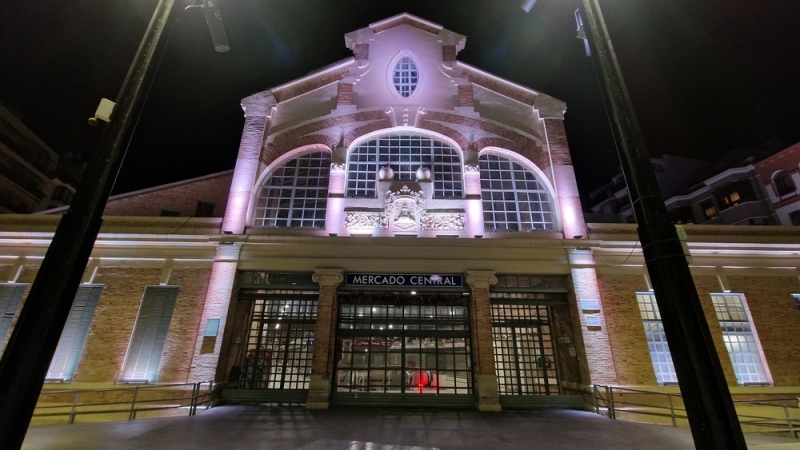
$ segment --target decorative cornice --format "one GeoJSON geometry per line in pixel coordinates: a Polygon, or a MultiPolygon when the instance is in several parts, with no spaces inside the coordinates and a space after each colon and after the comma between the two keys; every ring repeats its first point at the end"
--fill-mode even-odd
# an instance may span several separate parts
{"type": "Polygon", "coordinates": [[[473,289],[488,289],[492,285],[496,284],[498,281],[494,271],[466,271],[466,280],[468,285],[473,289]]]}
{"type": "Polygon", "coordinates": [[[464,174],[471,174],[473,175],[480,174],[480,169],[479,165],[465,165],[464,168],[464,174]]]}
{"type": "Polygon", "coordinates": [[[277,100],[270,90],[257,93],[245,98],[241,102],[245,117],[267,117],[271,116],[273,108],[277,105],[277,100]]]}
{"type": "Polygon", "coordinates": [[[336,287],[341,284],[344,280],[343,271],[342,269],[316,269],[314,274],[312,276],[312,281],[319,284],[321,286],[325,286],[336,287]]]}

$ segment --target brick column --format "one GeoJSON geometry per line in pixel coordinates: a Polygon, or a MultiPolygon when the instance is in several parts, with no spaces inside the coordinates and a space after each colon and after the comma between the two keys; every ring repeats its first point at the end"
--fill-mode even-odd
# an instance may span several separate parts
{"type": "Polygon", "coordinates": [[[587,231],[582,211],[574,169],[572,163],[564,125],[564,116],[566,109],[566,103],[545,95],[540,95],[535,99],[534,106],[544,124],[546,141],[550,157],[552,175],[557,195],[557,201],[561,216],[562,227],[566,239],[571,239],[576,236],[587,236],[587,231]]]}
{"type": "Polygon", "coordinates": [[[568,249],[571,268],[571,280],[574,288],[568,297],[569,304],[572,314],[574,328],[581,331],[576,336],[581,377],[583,385],[600,384],[612,384],[616,382],[617,376],[604,313],[603,303],[600,294],[596,271],[591,249],[568,249]]]}
{"type": "Polygon", "coordinates": [[[491,311],[489,297],[489,286],[498,283],[494,271],[466,271],[467,282],[471,290],[470,316],[471,322],[473,371],[475,379],[474,387],[476,394],[476,406],[479,411],[500,411],[501,407],[499,402],[498,383],[495,368],[491,322],[491,311]]]}
{"type": "Polygon", "coordinates": [[[215,378],[217,366],[220,358],[220,351],[232,292],[235,280],[240,250],[240,244],[226,245],[220,244],[217,249],[203,307],[202,317],[196,338],[196,343],[189,376],[189,382],[210,380],[215,378]],[[219,325],[216,336],[204,336],[207,323],[211,319],[219,319],[219,325]]]}
{"type": "Polygon", "coordinates": [[[245,112],[245,123],[231,185],[225,214],[222,227],[222,231],[240,234],[244,232],[248,209],[251,202],[251,197],[257,175],[264,136],[272,109],[277,103],[271,92],[267,91],[242,99],[242,106],[245,112]]]}
{"type": "Polygon", "coordinates": [[[344,279],[342,269],[320,269],[315,271],[312,280],[319,284],[319,298],[314,339],[314,349],[309,387],[309,392],[306,404],[307,409],[326,409],[330,406],[331,383],[334,370],[334,357],[337,314],[336,288],[344,279]]]}

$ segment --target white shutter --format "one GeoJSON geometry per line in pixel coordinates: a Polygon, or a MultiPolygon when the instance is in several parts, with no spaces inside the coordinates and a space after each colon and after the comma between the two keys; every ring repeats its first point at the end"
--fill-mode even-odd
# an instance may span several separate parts
{"type": "Polygon", "coordinates": [[[103,289],[103,285],[80,285],[78,290],[56,350],[46,377],[49,380],[62,380],[66,382],[71,381],[80,359],[89,330],[94,315],[103,289]]]}
{"type": "Polygon", "coordinates": [[[147,286],[144,295],[128,350],[121,380],[144,380],[155,383],[176,301],[180,286],[147,286]]]}
{"type": "Polygon", "coordinates": [[[4,350],[6,341],[11,329],[11,326],[20,306],[21,300],[29,284],[9,283],[2,283],[0,287],[0,349],[4,350]]]}

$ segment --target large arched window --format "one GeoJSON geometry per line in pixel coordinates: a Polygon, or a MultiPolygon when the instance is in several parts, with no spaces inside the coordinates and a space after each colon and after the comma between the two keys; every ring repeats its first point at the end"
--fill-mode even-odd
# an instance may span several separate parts
{"type": "Polygon", "coordinates": [[[376,180],[379,169],[388,165],[393,169],[394,174],[393,179],[400,181],[416,181],[416,170],[423,166],[430,169],[433,182],[433,198],[461,198],[463,193],[462,182],[462,167],[460,155],[450,145],[425,136],[409,135],[387,135],[359,145],[352,150],[349,156],[348,169],[347,197],[376,197],[376,180]]]}
{"type": "Polygon", "coordinates": [[[322,229],[325,225],[326,204],[331,160],[330,154],[326,152],[316,152],[305,154],[292,159],[277,167],[264,182],[259,190],[255,205],[253,226],[260,227],[295,228],[307,228],[322,229]]]}
{"type": "Polygon", "coordinates": [[[484,220],[484,226],[487,231],[553,231],[555,227],[555,214],[552,198],[546,186],[538,180],[536,174],[511,159],[492,153],[484,153],[479,158],[484,220]]]}

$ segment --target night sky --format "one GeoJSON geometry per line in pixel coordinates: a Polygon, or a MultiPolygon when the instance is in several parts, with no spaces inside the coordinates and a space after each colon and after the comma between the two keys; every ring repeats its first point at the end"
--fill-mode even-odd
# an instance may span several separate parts
{"type": "MultiPolygon", "coordinates": [[[[522,12],[519,0],[335,1],[311,0],[219,0],[231,50],[227,53],[215,53],[201,10],[180,11],[131,139],[128,154],[113,193],[121,193],[233,168],[243,124],[241,98],[288,82],[353,54],[344,46],[343,34],[406,11],[468,37],[459,60],[567,102],[566,129],[583,197],[616,172],[617,157],[593,67],[576,35],[573,12],[579,0],[539,0],[529,14],[522,12]]],[[[759,146],[768,142],[788,146],[800,140],[800,0],[600,0],[603,11],[651,155],[670,153],[710,160],[731,149],[759,146]]],[[[22,114],[24,123],[58,153],[70,152],[90,159],[101,131],[86,124],[102,96],[114,100],[157,1],[153,0],[32,0],[5,5],[0,16],[0,101],[22,114]]]]}

